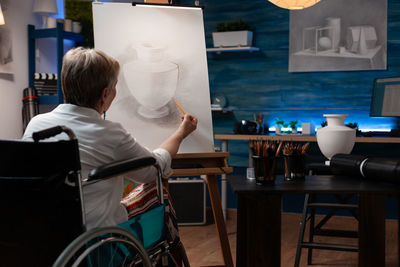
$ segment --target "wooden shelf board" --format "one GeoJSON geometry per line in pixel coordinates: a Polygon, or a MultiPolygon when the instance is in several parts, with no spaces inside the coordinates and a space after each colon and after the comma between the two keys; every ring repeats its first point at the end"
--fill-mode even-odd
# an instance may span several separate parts
{"type": "MultiPolygon", "coordinates": [[[[306,142],[317,142],[316,136],[296,135],[251,135],[229,134],[216,134],[214,137],[219,140],[264,140],[283,141],[306,142]]],[[[400,137],[356,137],[356,143],[400,143],[400,137]]]]}
{"type": "Polygon", "coordinates": [[[256,47],[222,47],[220,48],[207,48],[206,51],[209,52],[214,52],[218,53],[225,52],[252,52],[259,51],[260,49],[256,47]]]}
{"type": "MultiPolygon", "coordinates": [[[[35,39],[44,38],[57,38],[58,34],[57,28],[50,28],[46,29],[36,29],[33,31],[32,32],[30,37],[35,39]]],[[[63,31],[62,34],[62,38],[65,39],[71,40],[77,42],[81,42],[84,40],[83,39],[82,35],[75,33],[71,32],[67,32],[63,31]]]]}

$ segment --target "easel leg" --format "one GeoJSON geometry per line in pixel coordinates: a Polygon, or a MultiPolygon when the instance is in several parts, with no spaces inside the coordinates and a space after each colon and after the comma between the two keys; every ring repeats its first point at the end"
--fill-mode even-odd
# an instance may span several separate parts
{"type": "Polygon", "coordinates": [[[212,208],[214,218],[218,234],[224,262],[225,267],[234,267],[229,243],[227,234],[225,222],[222,211],[221,202],[218,190],[216,175],[207,175],[207,179],[208,187],[212,208]]]}
{"type": "MultiPolygon", "coordinates": [[[[226,221],[227,217],[227,175],[225,174],[221,174],[221,200],[222,210],[225,221],[226,221]]],[[[228,152],[228,140],[222,140],[222,152],[228,152]]]]}

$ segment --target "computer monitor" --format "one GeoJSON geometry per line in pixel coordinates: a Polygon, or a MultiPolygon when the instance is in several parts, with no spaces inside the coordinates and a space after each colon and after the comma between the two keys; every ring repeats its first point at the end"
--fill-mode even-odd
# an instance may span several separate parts
{"type": "Polygon", "coordinates": [[[379,78],[375,79],[373,88],[372,95],[370,110],[370,117],[400,117],[400,77],[393,77],[391,78],[379,78]]]}

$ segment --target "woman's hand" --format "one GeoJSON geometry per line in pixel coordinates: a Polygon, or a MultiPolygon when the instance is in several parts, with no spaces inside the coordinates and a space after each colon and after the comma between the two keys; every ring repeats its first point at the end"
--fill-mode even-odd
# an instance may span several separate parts
{"type": "Polygon", "coordinates": [[[178,152],[179,148],[180,145],[184,138],[185,138],[197,128],[198,119],[192,115],[188,114],[185,114],[182,118],[182,122],[178,129],[166,140],[160,145],[160,148],[162,148],[168,151],[172,158],[178,152]]]}
{"type": "Polygon", "coordinates": [[[192,115],[190,114],[185,114],[183,118],[182,116],[182,122],[178,130],[182,135],[183,140],[185,138],[197,128],[198,119],[192,115]]]}

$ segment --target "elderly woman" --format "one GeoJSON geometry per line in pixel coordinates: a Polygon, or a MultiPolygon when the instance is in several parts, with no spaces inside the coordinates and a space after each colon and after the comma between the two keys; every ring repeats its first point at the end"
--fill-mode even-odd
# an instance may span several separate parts
{"type": "MultiPolygon", "coordinates": [[[[116,95],[116,85],[120,67],[117,61],[103,52],[95,49],[76,48],[67,52],[64,57],[61,74],[62,88],[64,95],[65,104],[61,104],[51,112],[35,116],[29,123],[23,136],[23,140],[32,140],[32,133],[47,128],[58,125],[64,125],[70,127],[78,138],[82,172],[82,177],[86,178],[90,170],[107,163],[117,160],[150,156],[156,158],[166,178],[171,172],[171,157],[176,154],[183,139],[197,128],[197,118],[188,114],[184,116],[181,124],[176,131],[155,150],[151,151],[141,145],[118,123],[103,119],[102,115],[107,111],[116,95]]],[[[120,202],[123,194],[123,177],[118,177],[84,187],[84,200],[88,229],[100,226],[108,226],[120,224],[128,219],[127,212],[120,202]]],[[[156,169],[148,167],[131,173],[127,177],[138,183],[148,183],[156,180],[156,169]]],[[[63,134],[52,138],[53,140],[66,139],[63,134]]]]}

